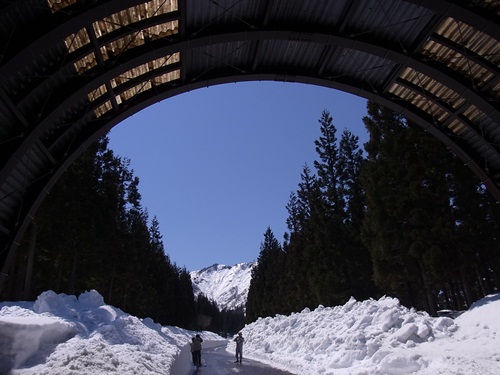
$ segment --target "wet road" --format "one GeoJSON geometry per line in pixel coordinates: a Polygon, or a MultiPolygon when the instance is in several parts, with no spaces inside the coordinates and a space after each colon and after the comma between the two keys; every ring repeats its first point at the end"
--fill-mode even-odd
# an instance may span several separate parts
{"type": "Polygon", "coordinates": [[[233,354],[229,353],[223,348],[218,348],[220,349],[203,350],[202,355],[202,361],[203,365],[199,370],[193,369],[192,375],[233,375],[237,374],[252,375],[292,375],[291,373],[275,369],[259,362],[243,358],[242,364],[234,363],[235,357],[233,354]]]}

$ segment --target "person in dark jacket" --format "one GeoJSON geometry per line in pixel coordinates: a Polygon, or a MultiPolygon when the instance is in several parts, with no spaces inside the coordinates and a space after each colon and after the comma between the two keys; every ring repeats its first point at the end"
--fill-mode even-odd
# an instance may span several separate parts
{"type": "Polygon", "coordinates": [[[195,338],[196,337],[192,337],[192,339],[190,345],[191,350],[192,358],[193,365],[196,365],[195,354],[194,355],[193,345],[195,338]]]}
{"type": "Polygon", "coordinates": [[[242,363],[242,355],[244,339],[241,332],[239,332],[237,336],[234,340],[236,343],[236,359],[235,363],[242,363]]]}
{"type": "Polygon", "coordinates": [[[202,347],[201,342],[202,344],[203,340],[198,333],[192,340],[192,350],[193,360],[194,364],[198,367],[201,367],[201,351],[202,347]]]}

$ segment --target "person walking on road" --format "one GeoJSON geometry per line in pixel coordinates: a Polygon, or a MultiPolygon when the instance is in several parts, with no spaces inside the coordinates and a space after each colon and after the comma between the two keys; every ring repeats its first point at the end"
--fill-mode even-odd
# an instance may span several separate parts
{"type": "Polygon", "coordinates": [[[192,352],[194,364],[198,367],[201,367],[201,351],[202,347],[201,342],[202,344],[203,340],[198,333],[192,340],[192,352]]]}
{"type": "Polygon", "coordinates": [[[241,332],[240,331],[234,340],[236,343],[236,359],[235,363],[242,363],[242,355],[244,339],[241,332]]]}
{"type": "Polygon", "coordinates": [[[196,337],[192,337],[192,339],[190,343],[190,347],[192,356],[192,359],[193,365],[196,365],[195,353],[194,352],[193,346],[195,338],[196,337]]]}

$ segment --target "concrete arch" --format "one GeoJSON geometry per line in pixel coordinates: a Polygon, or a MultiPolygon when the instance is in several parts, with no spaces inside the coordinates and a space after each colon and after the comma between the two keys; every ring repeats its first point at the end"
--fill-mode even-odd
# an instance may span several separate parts
{"type": "Polygon", "coordinates": [[[465,1],[427,0],[355,0],[333,1],[219,0],[215,1],[183,0],[22,0],[15,1],[0,2],[0,166],[0,287],[7,276],[11,259],[38,206],[58,178],[89,144],[126,118],[154,103],[197,88],[231,82],[261,80],[296,82],[334,88],[378,102],[402,114],[439,139],[468,165],[496,200],[500,202],[500,108],[499,103],[500,73],[500,2],[483,0],[465,1]]]}

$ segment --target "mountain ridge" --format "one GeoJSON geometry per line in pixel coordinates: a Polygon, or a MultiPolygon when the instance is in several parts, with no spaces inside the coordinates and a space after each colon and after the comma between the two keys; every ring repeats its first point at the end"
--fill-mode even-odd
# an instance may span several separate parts
{"type": "Polygon", "coordinates": [[[201,293],[211,300],[215,302],[220,310],[235,310],[241,308],[245,309],[246,302],[251,279],[251,271],[257,262],[248,262],[246,263],[241,263],[231,266],[217,263],[199,270],[191,271],[190,274],[193,285],[193,291],[196,297],[201,293]]]}

